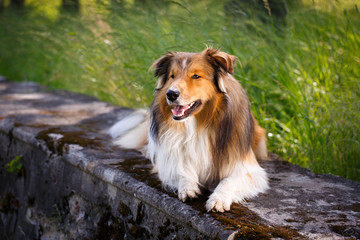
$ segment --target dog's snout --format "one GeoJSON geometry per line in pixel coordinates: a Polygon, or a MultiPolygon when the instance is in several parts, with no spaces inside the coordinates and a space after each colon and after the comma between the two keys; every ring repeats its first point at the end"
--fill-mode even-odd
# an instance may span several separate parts
{"type": "Polygon", "coordinates": [[[180,92],[177,90],[173,90],[169,89],[166,94],[167,95],[167,99],[172,102],[173,102],[180,96],[180,92]]]}

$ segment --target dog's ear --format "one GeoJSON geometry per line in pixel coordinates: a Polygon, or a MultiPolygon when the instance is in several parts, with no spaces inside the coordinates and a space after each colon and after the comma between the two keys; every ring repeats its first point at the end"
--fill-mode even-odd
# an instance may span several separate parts
{"type": "Polygon", "coordinates": [[[234,66],[236,61],[236,57],[232,55],[220,51],[212,48],[208,48],[204,50],[205,55],[208,61],[213,67],[215,71],[214,76],[214,83],[219,91],[220,92],[225,93],[227,92],[226,87],[226,81],[227,75],[228,73],[232,75],[234,71],[234,66]]]}
{"type": "Polygon", "coordinates": [[[150,69],[154,69],[155,67],[154,76],[158,78],[156,85],[156,88],[157,90],[162,88],[165,84],[168,77],[170,64],[171,64],[172,56],[173,58],[174,54],[173,52],[168,52],[167,54],[163,56],[158,59],[151,65],[150,69]]]}
{"type": "Polygon", "coordinates": [[[208,48],[204,51],[206,55],[208,60],[213,66],[221,69],[222,70],[231,74],[233,74],[234,70],[235,63],[237,58],[234,56],[224,52],[212,48],[208,48]]]}

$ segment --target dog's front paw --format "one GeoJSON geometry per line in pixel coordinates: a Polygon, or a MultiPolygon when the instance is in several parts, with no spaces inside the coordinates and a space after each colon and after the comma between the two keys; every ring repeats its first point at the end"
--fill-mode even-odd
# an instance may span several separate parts
{"type": "Polygon", "coordinates": [[[191,199],[196,198],[201,194],[201,192],[197,184],[191,185],[190,186],[189,184],[184,187],[185,188],[179,189],[178,194],[178,198],[184,202],[189,198],[191,199]]]}
{"type": "Polygon", "coordinates": [[[221,194],[214,193],[210,195],[210,196],[206,203],[206,208],[208,212],[212,211],[216,212],[220,212],[229,211],[232,201],[230,197],[229,196],[225,196],[221,194]]]}

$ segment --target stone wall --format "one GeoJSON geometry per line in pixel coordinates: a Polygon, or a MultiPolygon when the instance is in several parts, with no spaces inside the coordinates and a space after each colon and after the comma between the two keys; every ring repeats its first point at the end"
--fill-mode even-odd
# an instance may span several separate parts
{"type": "Polygon", "coordinates": [[[3,81],[0,86],[0,239],[208,239],[268,239],[272,238],[285,239],[360,239],[360,184],[343,178],[331,175],[315,175],[310,171],[280,160],[274,155],[271,161],[260,163],[269,173],[271,190],[241,205],[233,203],[231,212],[223,213],[207,213],[204,206],[208,193],[199,199],[183,203],[172,193],[163,190],[156,176],[150,172],[151,166],[149,161],[136,151],[124,151],[111,145],[109,137],[103,132],[118,119],[128,114],[133,110],[112,106],[87,96],[63,91],[52,91],[33,83],[10,83],[3,81]]]}

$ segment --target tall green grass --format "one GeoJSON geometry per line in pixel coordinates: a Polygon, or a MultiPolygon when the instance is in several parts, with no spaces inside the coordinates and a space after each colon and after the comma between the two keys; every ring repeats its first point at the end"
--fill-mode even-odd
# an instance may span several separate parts
{"type": "Polygon", "coordinates": [[[355,0],[329,2],[319,1],[305,1],[295,4],[288,4],[288,15],[285,24],[278,24],[275,18],[263,19],[254,15],[233,14],[224,8],[225,2],[212,0],[194,1],[101,1],[81,1],[81,12],[77,14],[60,11],[59,1],[28,1],[24,10],[6,8],[0,14],[0,73],[15,81],[36,81],[54,88],[61,88],[88,94],[111,103],[133,107],[142,107],[151,104],[155,80],[147,69],[153,61],[168,51],[202,51],[208,44],[238,56],[239,62],[234,74],[247,91],[252,103],[252,109],[259,122],[268,130],[269,149],[285,159],[313,170],[317,173],[334,173],[360,182],[360,14],[355,0]]]}

